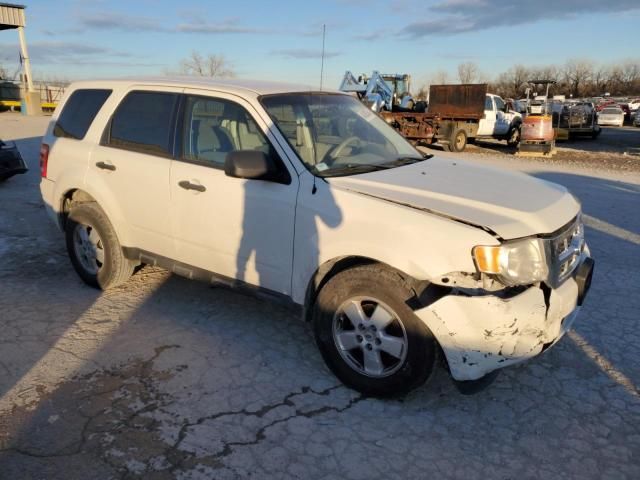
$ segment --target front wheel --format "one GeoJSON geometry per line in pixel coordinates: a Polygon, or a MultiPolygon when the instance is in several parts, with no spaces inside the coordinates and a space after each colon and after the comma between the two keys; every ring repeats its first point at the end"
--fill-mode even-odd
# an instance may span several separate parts
{"type": "Polygon", "coordinates": [[[114,287],[126,281],[133,274],[135,263],[125,258],[115,232],[104,211],[95,203],[83,203],[72,208],[65,226],[66,246],[72,264],[81,279],[90,286],[104,290],[114,287]]]}
{"type": "Polygon", "coordinates": [[[507,137],[507,142],[508,146],[513,147],[519,146],[518,145],[520,141],[521,133],[521,131],[520,126],[513,126],[510,130],[507,137]]]}
{"type": "Polygon", "coordinates": [[[437,352],[436,341],[429,330],[407,305],[407,301],[413,295],[398,273],[379,266],[367,265],[346,270],[337,274],[321,290],[313,308],[313,323],[315,339],[325,361],[334,374],[346,385],[367,395],[386,396],[403,394],[424,383],[430,376],[436,364],[437,352]]]}

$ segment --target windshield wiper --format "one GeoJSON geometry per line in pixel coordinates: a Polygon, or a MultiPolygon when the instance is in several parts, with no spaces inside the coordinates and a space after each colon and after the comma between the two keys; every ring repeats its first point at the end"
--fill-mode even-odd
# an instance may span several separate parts
{"type": "MultiPolygon", "coordinates": [[[[324,177],[337,176],[344,174],[355,173],[355,171],[363,169],[366,171],[373,171],[384,170],[388,169],[395,168],[396,165],[386,164],[367,164],[351,163],[338,167],[329,169],[322,172],[318,172],[324,177]]],[[[364,173],[363,171],[358,173],[364,173]]]]}
{"type": "Polygon", "coordinates": [[[415,157],[409,156],[403,157],[399,157],[392,161],[387,163],[386,165],[399,166],[407,165],[420,162],[433,157],[433,154],[424,154],[423,157],[415,157]]]}

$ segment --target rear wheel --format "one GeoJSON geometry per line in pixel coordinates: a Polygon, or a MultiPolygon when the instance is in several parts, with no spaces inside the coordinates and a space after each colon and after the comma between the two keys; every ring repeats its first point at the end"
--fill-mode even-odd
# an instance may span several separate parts
{"type": "Polygon", "coordinates": [[[321,289],[313,309],[314,332],[317,344],[329,368],[346,385],[368,395],[387,396],[405,393],[425,382],[432,373],[436,363],[437,349],[436,341],[430,331],[405,303],[413,294],[398,274],[382,267],[369,265],[354,268],[338,273],[321,289]]]}
{"type": "Polygon", "coordinates": [[[68,253],[73,266],[84,282],[93,287],[105,290],[125,282],[133,274],[135,263],[125,258],[115,232],[104,211],[95,203],[83,203],[72,208],[65,226],[66,244],[68,253]]]}
{"type": "Polygon", "coordinates": [[[458,129],[452,136],[449,145],[449,150],[455,152],[461,152],[465,149],[467,142],[467,133],[462,129],[458,129]]]}

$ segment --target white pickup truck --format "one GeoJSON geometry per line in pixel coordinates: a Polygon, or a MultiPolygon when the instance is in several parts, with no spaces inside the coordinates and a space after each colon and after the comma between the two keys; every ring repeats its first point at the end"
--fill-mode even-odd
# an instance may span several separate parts
{"type": "Polygon", "coordinates": [[[440,144],[446,150],[460,152],[464,150],[468,141],[478,138],[490,138],[507,141],[509,146],[515,146],[519,143],[522,118],[520,112],[512,111],[500,96],[487,92],[487,84],[464,84],[462,85],[431,85],[430,90],[429,106],[426,113],[401,111],[381,112],[381,116],[407,139],[413,143],[440,144]]]}
{"type": "Polygon", "coordinates": [[[475,138],[487,137],[506,140],[510,143],[516,144],[519,137],[519,129],[522,119],[521,113],[508,110],[505,102],[500,96],[493,94],[486,94],[484,116],[479,122],[475,138]]]}

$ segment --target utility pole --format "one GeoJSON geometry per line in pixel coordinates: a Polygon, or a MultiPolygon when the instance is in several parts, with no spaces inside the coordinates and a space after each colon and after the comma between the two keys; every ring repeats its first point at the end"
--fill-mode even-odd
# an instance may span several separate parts
{"type": "Polygon", "coordinates": [[[322,49],[321,62],[320,83],[320,91],[322,91],[323,85],[323,73],[324,69],[325,47],[326,25],[327,24],[323,24],[323,32],[322,49]]]}

